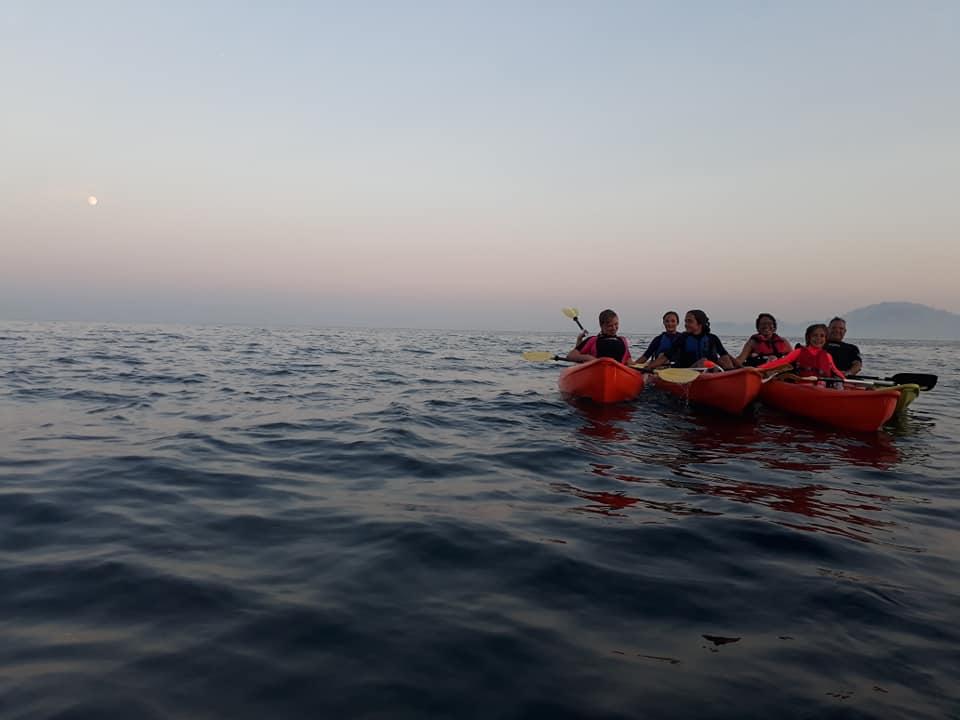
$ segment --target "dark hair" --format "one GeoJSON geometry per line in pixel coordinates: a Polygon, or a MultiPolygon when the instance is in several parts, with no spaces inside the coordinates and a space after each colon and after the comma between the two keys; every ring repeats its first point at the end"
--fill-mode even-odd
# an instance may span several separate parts
{"type": "Polygon", "coordinates": [[[805,343],[809,345],[811,336],[814,331],[818,329],[822,329],[826,335],[828,331],[827,325],[822,323],[812,324],[813,325],[808,326],[805,332],[805,343]]]}
{"type": "Polygon", "coordinates": [[[838,316],[834,316],[829,322],[829,324],[833,324],[835,322],[843,322],[846,326],[846,322],[844,318],[838,316]]]}
{"type": "Polygon", "coordinates": [[[759,329],[760,321],[764,318],[768,318],[772,322],[774,331],[776,331],[777,327],[777,323],[776,319],[772,314],[768,313],[760,313],[757,317],[755,323],[755,327],[759,333],[759,329]]]}
{"type": "Polygon", "coordinates": [[[699,309],[688,310],[687,314],[693,316],[702,327],[702,333],[707,334],[711,333],[709,319],[705,312],[699,309]]]}
{"type": "Polygon", "coordinates": [[[679,317],[678,312],[670,310],[672,311],[668,311],[662,316],[662,320],[666,320],[668,316],[672,315],[677,318],[677,322],[679,323],[679,317]]]}
{"type": "Polygon", "coordinates": [[[611,309],[606,309],[599,314],[599,323],[601,326],[606,322],[612,319],[617,317],[617,313],[611,309]]]}

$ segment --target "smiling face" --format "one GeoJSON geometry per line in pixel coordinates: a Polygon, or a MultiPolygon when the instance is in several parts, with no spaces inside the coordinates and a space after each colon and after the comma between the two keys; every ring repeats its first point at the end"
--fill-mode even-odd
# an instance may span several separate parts
{"type": "Polygon", "coordinates": [[[663,326],[668,334],[672,334],[676,333],[679,322],[677,314],[671,312],[664,315],[663,320],[663,326]]]}
{"type": "Polygon", "coordinates": [[[846,333],[846,325],[844,320],[834,320],[829,324],[828,337],[831,342],[842,342],[846,333]]]}
{"type": "Polygon", "coordinates": [[[615,315],[607,319],[601,324],[601,334],[609,336],[616,336],[619,329],[619,318],[615,315]]]}
{"type": "Polygon", "coordinates": [[[822,327],[818,327],[810,332],[807,339],[809,347],[818,348],[823,348],[826,342],[827,334],[822,327]]]}
{"type": "Polygon", "coordinates": [[[700,334],[702,328],[701,324],[692,313],[686,313],[684,320],[685,331],[691,334],[696,335],[700,334]]]}
{"type": "Polygon", "coordinates": [[[768,317],[763,316],[759,319],[756,326],[759,334],[763,337],[769,339],[776,332],[776,325],[774,321],[768,317]]]}

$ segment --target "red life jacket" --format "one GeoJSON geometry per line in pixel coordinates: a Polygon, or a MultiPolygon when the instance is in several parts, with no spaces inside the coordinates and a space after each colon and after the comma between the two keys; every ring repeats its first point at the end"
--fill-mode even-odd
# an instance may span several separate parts
{"type": "Polygon", "coordinates": [[[788,342],[776,334],[772,335],[769,341],[758,333],[752,336],[751,339],[754,343],[753,352],[750,354],[764,356],[781,357],[789,353],[791,348],[788,342]]]}
{"type": "Polygon", "coordinates": [[[799,350],[799,355],[794,361],[795,371],[800,377],[814,375],[820,377],[831,377],[834,375],[832,358],[828,352],[822,349],[818,351],[808,347],[804,347],[799,350]]]}

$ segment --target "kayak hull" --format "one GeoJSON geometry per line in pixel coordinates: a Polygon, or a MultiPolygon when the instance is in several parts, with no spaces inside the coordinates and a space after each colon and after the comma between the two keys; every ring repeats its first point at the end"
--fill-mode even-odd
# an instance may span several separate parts
{"type": "Polygon", "coordinates": [[[920,386],[915,384],[905,384],[895,386],[889,389],[899,390],[900,396],[894,414],[896,416],[904,414],[908,406],[917,398],[920,391],[920,386]]]}
{"type": "Polygon", "coordinates": [[[655,382],[655,386],[695,404],[711,407],[732,414],[739,414],[758,397],[762,383],[762,374],[754,368],[744,368],[738,370],[710,373],[705,372],[689,383],[676,383],[657,376],[655,382]]]}
{"type": "Polygon", "coordinates": [[[637,398],[643,390],[644,380],[642,373],[630,368],[610,358],[600,358],[565,369],[561,374],[559,380],[559,388],[562,393],[573,398],[587,399],[599,403],[615,403],[628,401],[637,398]]]}
{"type": "Polygon", "coordinates": [[[900,398],[900,391],[895,389],[878,390],[855,388],[832,389],[812,383],[798,383],[776,380],[764,384],[760,393],[760,399],[765,404],[785,412],[839,428],[861,432],[876,432],[893,416],[900,398]]]}

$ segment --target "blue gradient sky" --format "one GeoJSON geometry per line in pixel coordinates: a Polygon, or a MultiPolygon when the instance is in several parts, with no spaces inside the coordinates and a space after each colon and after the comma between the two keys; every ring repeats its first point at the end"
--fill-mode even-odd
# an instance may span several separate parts
{"type": "Polygon", "coordinates": [[[911,300],[960,313],[956,278],[960,241],[960,4],[954,2],[656,3],[413,2],[409,3],[57,2],[6,0],[0,7],[0,319],[158,320],[520,329],[567,329],[559,308],[575,304],[591,316],[607,305],[619,309],[622,328],[654,328],[663,309],[702,307],[715,319],[750,321],[762,309],[789,321],[823,317],[882,300],[911,300]]]}

